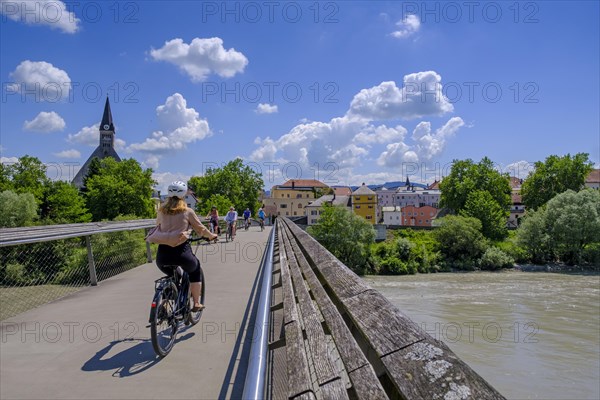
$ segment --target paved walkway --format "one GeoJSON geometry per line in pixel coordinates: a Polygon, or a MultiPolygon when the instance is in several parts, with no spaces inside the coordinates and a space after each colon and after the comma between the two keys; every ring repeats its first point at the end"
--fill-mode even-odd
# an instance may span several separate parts
{"type": "Polygon", "coordinates": [[[246,362],[238,363],[249,351],[250,340],[243,340],[245,326],[252,318],[251,301],[259,284],[258,278],[260,263],[270,231],[270,226],[262,232],[254,225],[249,231],[239,230],[235,242],[200,245],[197,254],[202,263],[207,281],[207,307],[200,322],[196,326],[180,331],[174,349],[165,359],[155,357],[150,338],[150,331],[147,327],[150,303],[153,295],[153,281],[162,275],[154,264],[146,264],[57,301],[0,322],[0,396],[1,400],[18,399],[207,399],[241,398],[246,362]]]}

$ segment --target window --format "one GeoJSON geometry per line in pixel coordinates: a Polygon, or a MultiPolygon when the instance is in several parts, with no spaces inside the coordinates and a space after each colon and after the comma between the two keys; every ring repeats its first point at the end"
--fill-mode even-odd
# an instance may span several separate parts
{"type": "Polygon", "coordinates": [[[369,205],[368,208],[371,209],[374,207],[371,205],[369,205]]]}
{"type": "Polygon", "coordinates": [[[296,210],[295,212],[294,210],[293,215],[296,216],[297,214],[296,210]]]}
{"type": "Polygon", "coordinates": [[[356,196],[355,199],[357,201],[361,200],[360,199],[360,196],[356,196]]]}
{"type": "Polygon", "coordinates": [[[315,210],[311,210],[311,215],[317,215],[317,211],[315,210]]]}
{"type": "Polygon", "coordinates": [[[370,196],[366,199],[369,201],[370,201],[374,198],[371,196],[370,196]]]}
{"type": "Polygon", "coordinates": [[[290,196],[288,192],[287,197],[288,199],[290,196]]]}
{"type": "Polygon", "coordinates": [[[286,216],[289,216],[289,214],[286,210],[286,216]]]}
{"type": "Polygon", "coordinates": [[[302,194],[298,194],[297,193],[296,198],[302,198],[302,194]]]}
{"type": "Polygon", "coordinates": [[[287,204],[280,204],[280,208],[287,208],[287,204]]]}
{"type": "Polygon", "coordinates": [[[355,209],[360,209],[360,205],[355,205],[355,209]]]}
{"type": "Polygon", "coordinates": [[[420,212],[420,216],[424,216],[424,213],[422,212],[420,212]]]}
{"type": "Polygon", "coordinates": [[[368,215],[367,214],[366,219],[372,219],[372,216],[368,215]]]}
{"type": "Polygon", "coordinates": [[[298,205],[299,210],[300,209],[302,208],[302,204],[300,202],[298,205]]]}
{"type": "Polygon", "coordinates": [[[306,198],[309,198],[309,194],[306,194],[306,198]]]}

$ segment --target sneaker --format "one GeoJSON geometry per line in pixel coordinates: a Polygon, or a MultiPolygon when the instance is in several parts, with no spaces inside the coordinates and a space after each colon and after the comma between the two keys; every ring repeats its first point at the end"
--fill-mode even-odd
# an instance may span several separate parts
{"type": "Polygon", "coordinates": [[[199,305],[194,305],[194,306],[191,311],[194,312],[202,311],[206,307],[202,304],[197,304],[199,305]]]}

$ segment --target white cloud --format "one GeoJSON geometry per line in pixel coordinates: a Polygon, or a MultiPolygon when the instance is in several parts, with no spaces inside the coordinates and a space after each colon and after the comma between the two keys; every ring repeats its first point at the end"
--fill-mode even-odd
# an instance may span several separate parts
{"type": "Polygon", "coordinates": [[[266,114],[277,113],[278,111],[278,106],[276,105],[272,105],[265,103],[260,103],[255,111],[256,113],[261,114],[266,114]]]}
{"type": "Polygon", "coordinates": [[[398,30],[395,31],[391,34],[393,37],[401,39],[409,37],[413,35],[419,31],[421,23],[417,15],[409,14],[402,20],[396,23],[396,26],[398,26],[398,30]]]}
{"type": "Polygon", "coordinates": [[[60,131],[64,130],[66,125],[64,119],[60,115],[55,112],[41,112],[31,121],[26,120],[24,124],[23,129],[29,131],[46,133],[60,131]]]}
{"type": "Polygon", "coordinates": [[[157,107],[156,110],[157,119],[160,130],[153,132],[150,137],[141,143],[134,143],[129,146],[128,150],[143,152],[149,154],[146,162],[154,168],[158,168],[158,160],[164,153],[185,149],[187,145],[206,138],[212,135],[207,119],[201,119],[194,108],[187,108],[187,103],[185,98],[178,92],[167,98],[165,104],[157,107]],[[153,154],[155,157],[148,157],[153,154]]]}
{"type": "Polygon", "coordinates": [[[522,160],[507,165],[503,168],[499,168],[500,172],[507,173],[511,176],[517,177],[518,178],[523,179],[527,178],[528,174],[535,171],[535,167],[534,163],[522,160]]]}
{"type": "Polygon", "coordinates": [[[8,75],[15,81],[7,86],[12,92],[24,92],[25,97],[35,96],[35,101],[45,101],[54,102],[68,98],[71,87],[71,80],[69,76],[65,71],[55,67],[50,63],[42,61],[36,62],[25,60],[18,65],[15,70],[8,75]]]}
{"type": "Polygon", "coordinates": [[[58,153],[53,153],[54,156],[61,158],[76,159],[81,157],[81,153],[78,150],[72,149],[68,150],[65,150],[58,153]]]}
{"type": "Polygon", "coordinates": [[[354,96],[348,113],[360,117],[371,120],[406,119],[419,118],[429,116],[440,116],[453,111],[453,106],[445,96],[442,91],[441,76],[432,70],[410,74],[404,76],[402,88],[398,88],[394,81],[383,82],[379,85],[368,89],[364,89],[354,96]]]}
{"type": "MultiPolygon", "coordinates": [[[[67,142],[72,143],[84,145],[92,147],[97,147],[99,144],[99,123],[94,124],[94,125],[81,128],[76,134],[69,134],[67,138],[67,142]]],[[[115,137],[114,147],[117,152],[126,149],[126,141],[122,139],[115,137]]]]}
{"type": "Polygon", "coordinates": [[[175,181],[180,181],[187,182],[191,176],[200,176],[200,174],[187,175],[182,173],[178,173],[164,172],[166,173],[153,172],[152,176],[153,180],[158,183],[153,187],[157,190],[160,190],[164,195],[167,191],[167,189],[170,184],[175,181]]]}
{"type": "Polygon", "coordinates": [[[416,143],[415,150],[421,161],[430,160],[442,152],[446,145],[447,139],[453,136],[458,130],[460,128],[465,125],[464,121],[459,117],[452,117],[445,125],[438,129],[435,133],[431,133],[431,126],[429,122],[423,122],[419,123],[413,132],[412,138],[416,143]]]}
{"type": "Polygon", "coordinates": [[[14,164],[19,162],[19,159],[16,157],[0,157],[0,163],[5,164],[14,164]]]}
{"type": "Polygon", "coordinates": [[[388,127],[384,125],[376,126],[368,125],[365,130],[358,133],[354,138],[355,142],[367,144],[376,143],[382,144],[394,141],[402,141],[408,131],[403,126],[399,125],[394,128],[388,127]]]}
{"type": "Polygon", "coordinates": [[[17,22],[21,22],[32,25],[43,25],[48,26],[54,29],[58,29],[65,33],[75,33],[79,28],[80,19],[77,18],[73,12],[68,11],[64,2],[57,0],[22,0],[18,1],[10,0],[0,0],[0,13],[12,20],[17,22]]]}
{"type": "Polygon", "coordinates": [[[182,39],[178,38],[167,41],[163,47],[159,49],[151,49],[150,54],[154,60],[169,62],[177,66],[190,76],[193,82],[204,81],[209,74],[214,73],[222,77],[229,78],[244,71],[248,61],[244,54],[233,49],[225,50],[222,39],[217,37],[212,38],[194,38],[189,45],[184,43],[182,39]]]}

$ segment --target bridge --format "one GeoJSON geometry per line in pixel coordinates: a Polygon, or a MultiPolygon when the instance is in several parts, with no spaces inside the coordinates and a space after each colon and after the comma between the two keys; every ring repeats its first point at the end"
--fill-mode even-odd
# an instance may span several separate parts
{"type": "Polygon", "coordinates": [[[240,229],[234,242],[198,245],[196,249],[207,279],[207,307],[198,325],[180,331],[173,351],[162,360],[154,354],[147,325],[154,280],[162,275],[151,260],[152,248],[133,250],[132,243],[139,242],[154,220],[39,227],[25,231],[21,228],[0,230],[0,311],[0,399],[129,399],[152,398],[213,399],[504,399],[500,394],[442,343],[432,338],[293,223],[281,217],[275,227],[240,229]],[[86,261],[80,269],[51,267],[36,250],[45,252],[55,243],[56,258],[61,262],[86,261]],[[26,278],[35,272],[26,263],[32,259],[52,270],[43,282],[26,278]],[[144,259],[127,268],[125,258],[144,259]]]}

